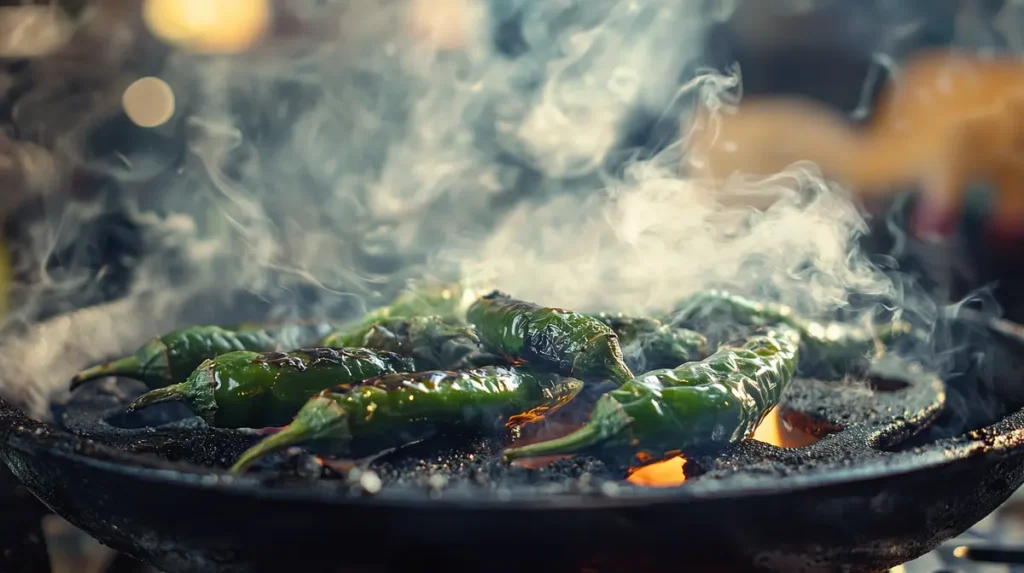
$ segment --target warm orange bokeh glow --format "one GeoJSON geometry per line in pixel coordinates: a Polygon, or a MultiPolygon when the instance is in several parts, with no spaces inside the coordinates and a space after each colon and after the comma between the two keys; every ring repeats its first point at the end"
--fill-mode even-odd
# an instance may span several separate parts
{"type": "Polygon", "coordinates": [[[175,46],[202,53],[234,54],[248,51],[262,39],[271,25],[272,7],[270,0],[147,0],[143,6],[143,17],[147,26],[156,37],[175,46]]]}
{"type": "MultiPolygon", "coordinates": [[[[672,487],[684,483],[686,479],[683,470],[687,460],[680,455],[667,460],[635,469],[628,477],[628,481],[637,485],[652,487],[672,487]]],[[[817,438],[786,425],[778,416],[777,411],[773,408],[754,432],[753,439],[781,447],[788,448],[800,447],[814,443],[817,438]]]]}
{"type": "MultiPolygon", "coordinates": [[[[795,162],[811,162],[829,179],[836,180],[863,198],[878,201],[890,197],[893,189],[920,188],[920,202],[914,208],[929,232],[949,226],[975,181],[986,181],[993,188],[990,226],[1005,229],[1019,229],[1024,216],[1024,196],[1018,191],[1024,178],[1024,166],[1016,152],[1024,133],[1024,96],[1020,87],[1024,81],[1024,66],[1019,58],[982,55],[943,49],[922,51],[903,62],[898,82],[891,82],[883,88],[869,122],[860,126],[850,123],[844,115],[821,103],[786,97],[744,98],[737,113],[721,114],[711,108],[695,115],[692,123],[684,127],[684,136],[692,145],[688,156],[702,159],[692,164],[699,178],[718,181],[724,190],[731,186],[735,172],[763,177],[787,171],[795,162]]],[[[770,195],[774,201],[777,194],[742,194],[763,205],[770,195]]]]}

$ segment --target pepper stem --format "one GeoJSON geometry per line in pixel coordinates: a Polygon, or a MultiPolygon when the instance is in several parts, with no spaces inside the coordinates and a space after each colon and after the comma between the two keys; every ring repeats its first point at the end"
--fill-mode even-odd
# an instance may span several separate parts
{"type": "Polygon", "coordinates": [[[326,396],[322,395],[312,398],[298,413],[292,423],[269,436],[244,452],[228,470],[233,473],[242,473],[260,458],[271,453],[282,450],[294,445],[315,440],[328,439],[346,440],[351,438],[348,426],[348,414],[337,402],[326,396]]]}
{"type": "Polygon", "coordinates": [[[590,421],[585,425],[574,432],[562,437],[519,447],[506,449],[503,453],[503,460],[510,461],[521,458],[579,453],[584,450],[601,444],[610,440],[618,435],[633,422],[621,405],[609,395],[604,395],[596,404],[590,421]]]}
{"type": "Polygon", "coordinates": [[[130,412],[153,405],[166,402],[179,401],[187,397],[187,387],[186,383],[180,383],[161,388],[155,389],[140,396],[128,406],[127,411],[130,412]]]}
{"type": "Polygon", "coordinates": [[[136,356],[128,356],[123,358],[108,362],[89,368],[83,370],[76,374],[71,380],[70,389],[73,390],[82,384],[88,381],[107,376],[128,375],[137,375],[141,368],[141,364],[139,360],[136,356]]]}

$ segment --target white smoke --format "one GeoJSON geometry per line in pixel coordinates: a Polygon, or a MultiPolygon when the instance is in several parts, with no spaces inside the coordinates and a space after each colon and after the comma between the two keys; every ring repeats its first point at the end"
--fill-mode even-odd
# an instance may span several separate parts
{"type": "MultiPolygon", "coordinates": [[[[179,91],[187,149],[180,166],[156,185],[119,198],[145,230],[146,252],[114,318],[83,314],[48,328],[45,336],[16,340],[0,351],[4,390],[27,396],[40,416],[50,395],[66,387],[68,371],[116,350],[131,351],[144,339],[187,319],[184,310],[200,293],[250,291],[272,303],[275,317],[315,314],[357,300],[364,306],[382,303],[404,278],[426,274],[484,279],[518,297],[573,308],[642,312],[666,308],[679,298],[712,284],[773,295],[807,313],[821,314],[847,306],[853,293],[901,301],[903,284],[875,267],[855,246],[866,222],[847,194],[826,184],[812,166],[800,165],[763,181],[735,180],[728,191],[734,195],[768,194],[782,198],[765,211],[731,208],[699,182],[686,178],[683,139],[651,160],[621,154],[624,134],[636,116],[679,116],[683,101],[712,110],[735,104],[738,87],[734,70],[700,73],[708,24],[728,18],[736,2],[644,0],[508,0],[474,4],[468,44],[460,51],[434,51],[415,44],[403,33],[405,2],[337,2],[324,14],[308,7],[308,19],[342,31],[341,40],[276,61],[171,55],[158,74],[179,91]],[[519,22],[513,38],[495,38],[499,20],[519,22]],[[27,353],[42,344],[52,351],[27,353]]],[[[76,233],[83,220],[61,211],[43,218],[33,248],[43,252],[76,233]]],[[[30,289],[14,322],[32,316],[35,300],[30,289]]],[[[84,273],[72,274],[60,288],[79,289],[84,273]]]]}

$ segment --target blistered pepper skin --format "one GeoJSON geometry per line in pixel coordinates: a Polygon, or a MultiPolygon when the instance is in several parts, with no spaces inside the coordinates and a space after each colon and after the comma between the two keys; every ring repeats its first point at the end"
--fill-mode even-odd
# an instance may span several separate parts
{"type": "Polygon", "coordinates": [[[627,365],[632,369],[649,370],[663,368],[673,368],[687,362],[704,359],[708,355],[709,349],[707,338],[700,333],[693,330],[667,325],[654,318],[628,316],[621,314],[599,313],[591,316],[609,326],[617,334],[627,365]]]}
{"type": "Polygon", "coordinates": [[[139,380],[152,390],[185,380],[203,361],[229,352],[245,350],[259,352],[289,350],[313,345],[331,329],[330,325],[317,323],[306,324],[287,323],[273,326],[245,326],[235,330],[213,325],[191,327],[175,331],[155,338],[144,345],[132,355],[83,370],[72,379],[71,388],[76,388],[87,381],[106,376],[117,376],[139,380]]]}
{"type": "Polygon", "coordinates": [[[258,353],[247,351],[230,352],[204,362],[184,382],[151,391],[135,400],[128,409],[133,410],[162,402],[181,401],[212,425],[227,428],[263,428],[287,423],[310,397],[327,388],[341,384],[355,384],[387,373],[415,371],[416,367],[412,359],[389,352],[358,349],[311,348],[289,352],[258,353]]]}
{"type": "Polygon", "coordinates": [[[485,351],[475,331],[467,326],[435,314],[435,316],[385,319],[350,330],[339,329],[321,340],[321,346],[334,348],[357,347],[394,352],[414,358],[422,369],[460,370],[489,365],[500,365],[507,362],[500,357],[485,351]]]}
{"type": "Polygon", "coordinates": [[[524,362],[532,367],[546,370],[566,376],[585,379],[609,379],[621,385],[633,378],[632,373],[624,362],[617,335],[610,327],[595,318],[563,309],[542,307],[531,303],[516,300],[496,291],[475,301],[467,310],[467,319],[476,329],[485,346],[511,360],[524,362]]]}
{"type": "Polygon", "coordinates": [[[463,300],[466,296],[471,296],[472,291],[455,282],[409,287],[400,292],[390,304],[371,310],[359,318],[343,324],[336,332],[340,335],[350,335],[384,321],[407,319],[418,317],[435,316],[447,321],[458,323],[465,322],[465,306],[463,300]]]}
{"type": "Polygon", "coordinates": [[[632,455],[643,454],[638,459],[655,461],[675,452],[697,447],[718,446],[750,436],[770,409],[776,405],[793,377],[799,355],[799,335],[792,329],[781,327],[752,338],[738,348],[723,347],[703,361],[687,363],[677,368],[651,371],[604,395],[596,405],[590,421],[579,430],[565,437],[506,450],[505,458],[509,460],[526,457],[567,454],[590,451],[632,455]]]}
{"type": "Polygon", "coordinates": [[[385,375],[354,386],[340,386],[322,392],[303,407],[289,426],[273,434],[243,454],[232,467],[233,472],[243,471],[258,459],[271,452],[295,445],[311,442],[329,442],[336,451],[351,453],[353,442],[360,442],[364,449],[377,450],[403,445],[439,429],[462,431],[488,428],[508,415],[527,410],[546,403],[568,400],[583,387],[581,381],[552,374],[527,372],[520,369],[501,367],[487,367],[460,372],[440,371],[385,375]]]}

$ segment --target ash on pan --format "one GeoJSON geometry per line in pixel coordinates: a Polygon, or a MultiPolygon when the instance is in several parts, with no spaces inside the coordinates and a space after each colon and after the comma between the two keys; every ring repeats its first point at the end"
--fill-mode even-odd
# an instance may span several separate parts
{"type": "MultiPolygon", "coordinates": [[[[621,480],[622,472],[589,458],[563,459],[537,470],[506,466],[497,459],[498,443],[485,437],[457,442],[426,440],[353,467],[324,468],[311,457],[283,455],[267,461],[275,470],[234,477],[218,471],[258,437],[246,432],[211,428],[169,403],[146,413],[147,420],[112,415],[141,389],[128,381],[90,388],[55,410],[57,427],[33,422],[5,403],[0,414],[4,437],[0,457],[54,511],[109,546],[167,571],[271,571],[308,562],[307,570],[331,571],[340,568],[470,568],[486,559],[498,570],[622,569],[623,559],[639,568],[679,566],[679,554],[706,569],[822,570],[874,571],[907,562],[975,523],[999,504],[1024,480],[1024,413],[1017,412],[983,429],[933,441],[927,434],[943,421],[944,385],[892,355],[875,367],[888,376],[860,382],[795,381],[777,412],[786,423],[821,437],[815,443],[791,449],[745,440],[716,455],[692,456],[686,463],[687,482],[676,488],[647,488],[621,480]],[[319,551],[343,538],[347,547],[369,546],[383,537],[409,550],[396,553],[319,551]],[[643,548],[641,559],[621,548],[643,548]],[[786,527],[765,526],[785,519],[786,527]]],[[[999,337],[1005,356],[1022,356],[1019,341],[999,337]]]]}

